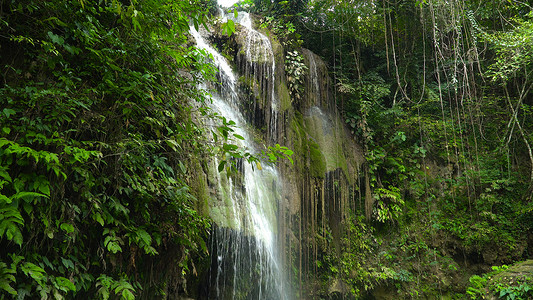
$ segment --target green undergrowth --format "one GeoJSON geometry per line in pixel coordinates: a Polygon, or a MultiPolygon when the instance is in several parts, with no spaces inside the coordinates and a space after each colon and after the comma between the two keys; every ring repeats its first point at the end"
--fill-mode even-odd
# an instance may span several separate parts
{"type": "Polygon", "coordinates": [[[533,296],[533,270],[531,261],[517,263],[512,266],[505,265],[492,267],[492,272],[487,273],[480,275],[472,275],[469,280],[470,283],[466,292],[466,296],[470,299],[484,299],[495,296],[501,299],[531,299],[533,296]]]}
{"type": "Polygon", "coordinates": [[[195,88],[200,74],[211,75],[213,70],[198,57],[203,55],[187,45],[185,34],[191,21],[195,26],[203,22],[205,10],[202,2],[148,1],[2,1],[0,36],[2,79],[0,90],[0,291],[1,297],[72,299],[142,298],[151,295],[186,293],[185,278],[197,274],[193,259],[206,255],[205,239],[210,222],[197,211],[197,202],[188,184],[194,180],[197,158],[210,151],[199,139],[203,132],[193,121],[189,100],[197,101],[202,112],[204,95],[195,88]],[[185,71],[193,76],[183,76],[185,71]]]}

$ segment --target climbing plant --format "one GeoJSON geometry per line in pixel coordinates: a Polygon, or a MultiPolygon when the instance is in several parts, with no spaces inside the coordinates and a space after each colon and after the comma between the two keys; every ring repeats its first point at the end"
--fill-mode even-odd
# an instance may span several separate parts
{"type": "Polygon", "coordinates": [[[303,92],[304,84],[304,78],[306,74],[307,68],[304,62],[302,55],[296,51],[288,51],[286,56],[285,63],[285,69],[288,85],[289,91],[292,97],[293,101],[300,102],[303,92]]]}

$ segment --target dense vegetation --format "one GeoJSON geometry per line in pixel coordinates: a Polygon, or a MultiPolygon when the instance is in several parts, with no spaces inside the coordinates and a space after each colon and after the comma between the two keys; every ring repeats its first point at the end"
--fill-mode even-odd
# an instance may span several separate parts
{"type": "MultiPolygon", "coordinates": [[[[285,50],[290,92],[296,104],[302,91],[305,69],[300,47],[306,47],[323,57],[330,68],[336,101],[355,139],[363,145],[367,162],[363,170],[369,189],[363,183],[359,193],[365,204],[352,211],[341,242],[344,252],[332,251],[335,243],[327,229],[316,234],[322,248],[313,264],[317,274],[306,274],[310,290],[317,281],[326,296],[328,279],[341,278],[355,297],[382,290],[405,297],[435,297],[439,295],[480,298],[489,291],[508,298],[531,297],[531,277],[513,283],[489,281],[508,267],[490,267],[528,259],[533,253],[533,149],[532,99],[533,17],[532,7],[521,1],[436,0],[348,1],[326,0],[245,0],[237,5],[260,16],[263,24],[281,40],[285,50]]],[[[215,118],[204,105],[206,95],[195,87],[204,78],[213,79],[213,69],[187,38],[190,23],[197,27],[206,21],[209,9],[213,12],[213,1],[31,0],[0,0],[0,131],[0,294],[47,298],[149,298],[177,295],[186,289],[206,253],[205,241],[209,226],[191,168],[203,168],[202,158],[216,153],[204,139],[196,117],[201,114],[215,118]]],[[[217,135],[227,142],[232,123],[225,119],[217,135]]],[[[218,150],[239,158],[237,147],[228,144],[218,150]]],[[[231,21],[222,27],[230,34],[236,28],[231,21]]]]}
{"type": "Polygon", "coordinates": [[[101,1],[91,0],[69,1],[0,1],[1,86],[0,90],[0,294],[59,299],[68,297],[109,299],[118,296],[132,300],[135,296],[177,293],[185,287],[184,276],[195,273],[194,256],[205,255],[205,238],[209,224],[193,205],[192,183],[187,166],[195,166],[195,161],[209,151],[199,138],[200,130],[192,118],[191,98],[200,103],[193,109],[203,111],[204,94],[196,89],[199,75],[212,76],[212,68],[200,59],[203,55],[186,42],[190,21],[197,26],[206,20],[207,6],[199,1],[101,1]]]}

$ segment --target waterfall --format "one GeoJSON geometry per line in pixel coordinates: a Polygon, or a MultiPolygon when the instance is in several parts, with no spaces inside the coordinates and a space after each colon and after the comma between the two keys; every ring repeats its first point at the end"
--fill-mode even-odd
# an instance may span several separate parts
{"type": "MultiPolygon", "coordinates": [[[[262,168],[255,168],[246,162],[239,164],[240,177],[236,178],[217,172],[218,190],[221,204],[213,205],[210,212],[217,225],[212,234],[210,249],[212,260],[207,299],[288,299],[287,287],[280,263],[276,238],[277,224],[277,213],[281,195],[282,184],[277,169],[264,163],[262,168]]],[[[260,152],[253,142],[253,134],[237,103],[238,99],[236,77],[225,58],[206,42],[205,38],[192,27],[190,32],[196,40],[197,47],[205,50],[212,55],[214,63],[218,69],[219,87],[212,97],[212,109],[225,118],[235,122],[235,133],[245,138],[239,144],[253,154],[260,152]]],[[[252,29],[250,18],[243,13],[244,17],[241,21],[248,33],[247,54],[252,59],[275,60],[269,39],[252,29]]],[[[276,115],[274,85],[275,62],[272,64],[263,79],[268,87],[272,106],[271,114],[276,115]]],[[[250,76],[255,76],[257,64],[248,70],[250,76]]]]}
{"type": "Polygon", "coordinates": [[[272,142],[276,142],[278,135],[278,116],[279,102],[276,96],[275,85],[275,81],[276,66],[273,48],[269,38],[263,34],[253,29],[251,17],[247,12],[239,12],[238,16],[236,19],[231,15],[225,16],[240,24],[245,28],[244,33],[246,36],[245,45],[245,56],[243,69],[245,77],[257,81],[264,99],[267,103],[269,108],[269,115],[265,117],[269,118],[269,130],[267,138],[272,142]]]}
{"type": "Polygon", "coordinates": [[[309,74],[308,74],[310,82],[309,84],[310,88],[309,95],[310,99],[312,97],[315,99],[313,104],[317,106],[321,105],[322,98],[321,89],[319,84],[318,69],[316,61],[315,56],[314,54],[307,50],[306,53],[307,56],[309,61],[309,74]]]}

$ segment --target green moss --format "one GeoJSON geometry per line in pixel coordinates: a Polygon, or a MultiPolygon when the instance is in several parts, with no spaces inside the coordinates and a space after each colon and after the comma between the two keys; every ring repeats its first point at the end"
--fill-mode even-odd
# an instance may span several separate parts
{"type": "Polygon", "coordinates": [[[324,178],[327,169],[326,158],[322,152],[320,145],[310,137],[307,132],[307,128],[303,125],[304,123],[303,117],[300,112],[296,111],[295,116],[290,123],[290,128],[293,134],[293,150],[295,154],[293,157],[302,164],[299,164],[307,167],[310,175],[316,178],[324,178]]]}
{"type": "Polygon", "coordinates": [[[326,164],[326,160],[324,156],[320,150],[320,146],[315,142],[309,139],[308,145],[309,149],[310,163],[309,167],[311,176],[317,178],[323,178],[327,170],[326,164]]]}
{"type": "Polygon", "coordinates": [[[306,151],[303,150],[306,148],[306,134],[302,124],[303,124],[303,118],[300,112],[296,111],[294,116],[291,120],[290,125],[290,129],[292,134],[293,148],[292,150],[294,151],[293,159],[297,162],[306,161],[306,151]]]}
{"type": "Polygon", "coordinates": [[[278,93],[281,105],[281,111],[283,112],[291,108],[292,106],[292,101],[290,96],[289,91],[285,82],[279,82],[278,87],[278,93]]]}
{"type": "Polygon", "coordinates": [[[243,85],[252,90],[253,90],[259,86],[259,82],[253,77],[248,78],[244,75],[239,77],[238,82],[242,85],[243,85]]]}
{"type": "Polygon", "coordinates": [[[274,59],[276,60],[276,64],[278,64],[283,65],[285,60],[284,53],[284,49],[280,42],[277,38],[276,35],[272,34],[266,27],[259,31],[261,31],[268,37],[271,43],[274,55],[274,59]]]}
{"type": "Polygon", "coordinates": [[[346,176],[346,178],[351,178],[348,173],[348,163],[343,146],[344,140],[348,138],[345,136],[344,129],[341,124],[337,124],[327,119],[324,115],[314,113],[305,117],[305,131],[317,145],[317,149],[321,152],[325,160],[325,172],[332,171],[341,168],[346,176]]]}
{"type": "Polygon", "coordinates": [[[210,216],[216,224],[222,227],[226,227],[235,229],[238,226],[235,222],[235,218],[233,210],[233,201],[231,197],[231,192],[229,188],[229,183],[224,173],[218,174],[218,179],[219,185],[217,190],[219,191],[218,199],[216,198],[212,198],[209,212],[210,216]]]}
{"type": "Polygon", "coordinates": [[[209,195],[208,187],[206,185],[206,194],[208,205],[208,209],[209,217],[219,226],[223,227],[236,228],[236,225],[234,221],[233,206],[231,196],[231,192],[229,189],[228,177],[223,173],[218,173],[215,161],[211,161],[208,170],[209,181],[218,183],[217,189],[217,196],[209,195]]]}
{"type": "Polygon", "coordinates": [[[346,177],[347,178],[351,178],[348,173],[348,164],[346,158],[347,157],[343,154],[345,153],[342,146],[342,138],[338,138],[338,142],[333,145],[335,146],[331,150],[326,157],[326,161],[328,165],[328,171],[331,171],[338,168],[341,168],[346,177]]]}
{"type": "MultiPolygon", "coordinates": [[[[198,172],[200,176],[191,176],[192,179],[191,186],[193,193],[196,197],[197,201],[197,205],[196,206],[200,214],[204,216],[209,216],[209,196],[208,189],[207,178],[203,172],[198,172]]],[[[196,158],[190,165],[191,170],[203,170],[200,161],[196,158]]]]}

